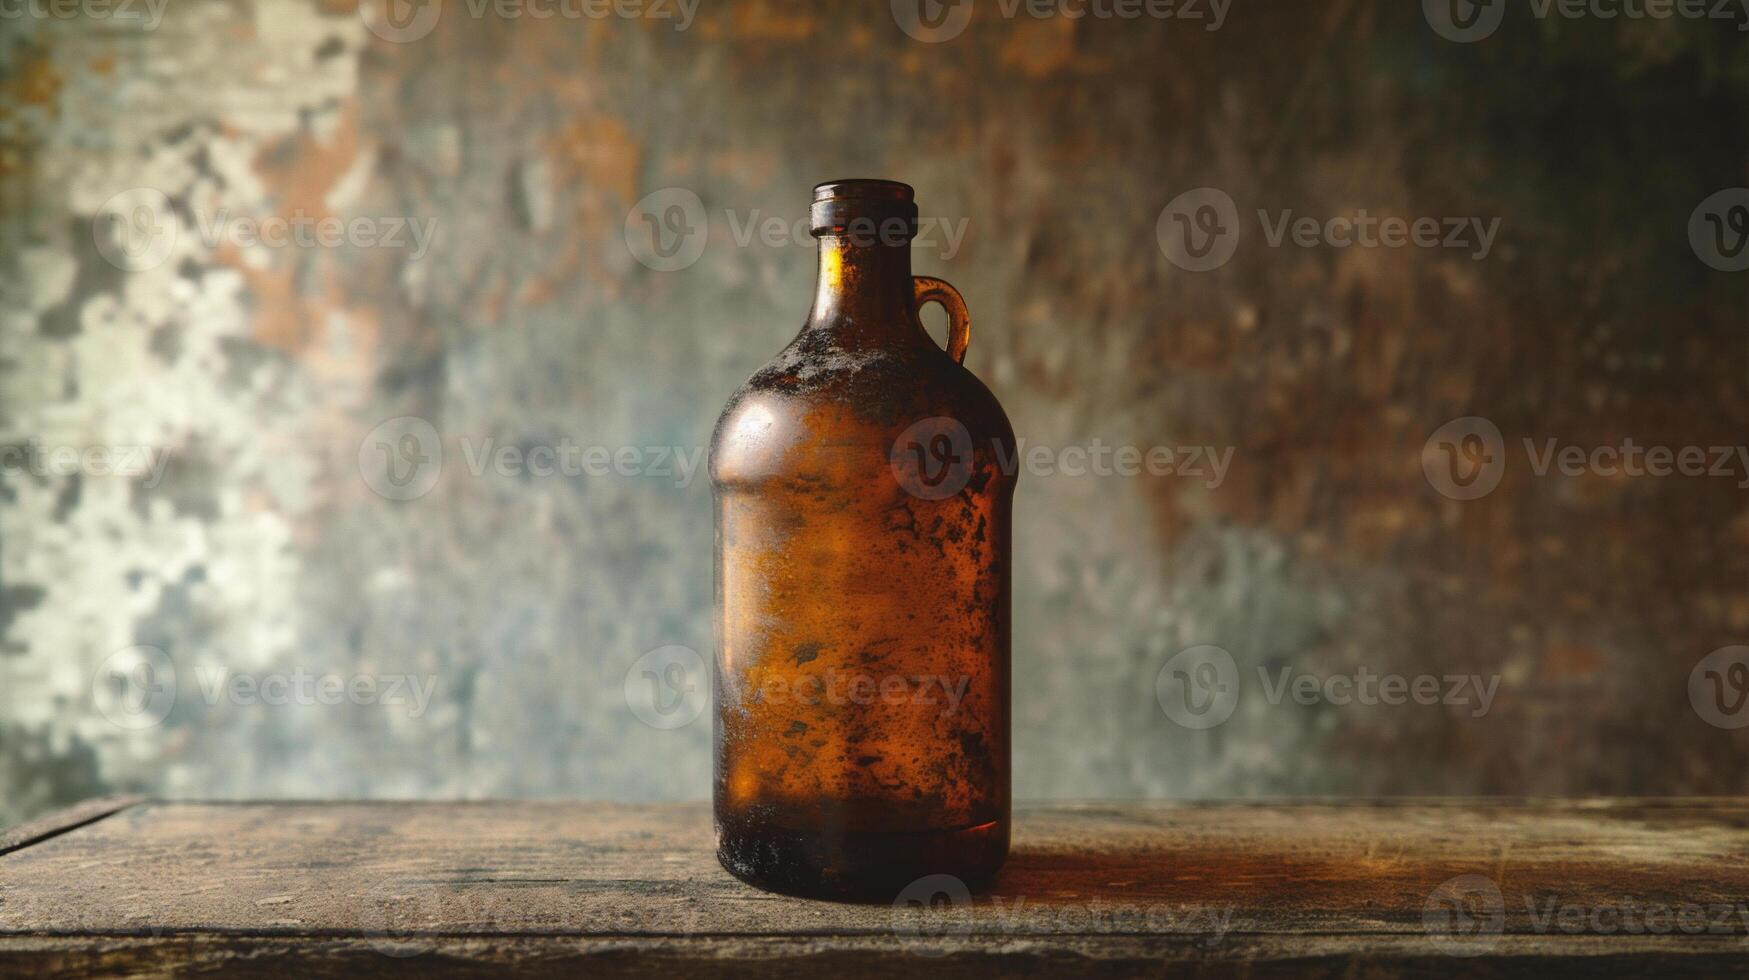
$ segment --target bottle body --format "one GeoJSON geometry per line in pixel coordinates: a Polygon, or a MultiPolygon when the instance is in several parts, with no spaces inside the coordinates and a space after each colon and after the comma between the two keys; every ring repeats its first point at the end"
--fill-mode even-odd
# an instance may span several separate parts
{"type": "Polygon", "coordinates": [[[917,318],[906,245],[857,245],[822,236],[822,283],[808,324],[794,342],[736,393],[720,418],[710,454],[716,512],[716,817],[720,859],[738,877],[774,890],[824,896],[890,898],[919,876],[950,873],[974,887],[991,878],[1007,853],[1009,826],[1009,558],[1014,448],[1010,425],[989,390],[930,339],[917,318]]]}

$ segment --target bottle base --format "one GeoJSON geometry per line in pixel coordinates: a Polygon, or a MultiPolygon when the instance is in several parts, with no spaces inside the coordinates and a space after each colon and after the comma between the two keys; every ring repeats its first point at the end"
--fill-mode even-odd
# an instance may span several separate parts
{"type": "Polygon", "coordinates": [[[971,892],[989,886],[1008,854],[1009,831],[1006,819],[956,829],[920,832],[880,832],[783,828],[769,825],[750,826],[718,821],[718,859],[725,869],[741,880],[764,890],[806,897],[865,902],[893,902],[912,884],[929,875],[948,875],[958,879],[971,892]]]}

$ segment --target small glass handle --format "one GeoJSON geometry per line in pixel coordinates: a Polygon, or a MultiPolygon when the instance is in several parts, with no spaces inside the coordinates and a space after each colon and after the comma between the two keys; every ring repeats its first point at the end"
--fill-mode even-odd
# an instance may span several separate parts
{"type": "Polygon", "coordinates": [[[922,276],[914,276],[914,288],[915,308],[919,311],[930,302],[938,302],[948,315],[949,323],[947,354],[957,364],[962,363],[969,343],[970,327],[969,313],[963,298],[957,289],[945,281],[937,278],[922,276]]]}

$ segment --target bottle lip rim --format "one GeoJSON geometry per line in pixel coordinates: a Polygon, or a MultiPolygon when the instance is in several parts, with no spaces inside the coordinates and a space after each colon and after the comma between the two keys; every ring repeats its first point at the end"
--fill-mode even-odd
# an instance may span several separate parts
{"type": "Polygon", "coordinates": [[[895,180],[872,178],[833,179],[815,185],[813,199],[816,203],[837,200],[890,200],[910,203],[914,201],[914,189],[909,185],[895,180]]]}

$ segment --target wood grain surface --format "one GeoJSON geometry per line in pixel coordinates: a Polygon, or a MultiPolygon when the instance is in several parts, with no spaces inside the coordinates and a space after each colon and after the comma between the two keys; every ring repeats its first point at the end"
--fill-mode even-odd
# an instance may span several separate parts
{"type": "Polygon", "coordinates": [[[0,857],[0,975],[498,975],[511,965],[539,975],[819,975],[889,975],[902,968],[939,975],[1423,975],[1725,975],[1749,972],[1749,800],[1060,805],[1020,809],[1012,857],[994,889],[967,902],[950,882],[924,882],[891,904],[831,904],[761,893],[727,876],[715,863],[706,806],[533,802],[451,803],[138,803],[92,818],[91,810],[0,857]]]}

